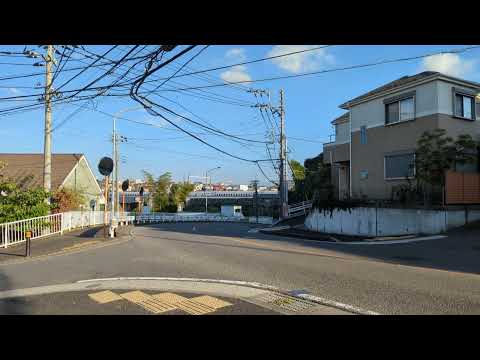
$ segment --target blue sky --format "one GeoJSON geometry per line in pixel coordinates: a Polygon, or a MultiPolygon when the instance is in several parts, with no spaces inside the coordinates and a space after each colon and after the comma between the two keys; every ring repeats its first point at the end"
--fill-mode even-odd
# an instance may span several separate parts
{"type": "MultiPolygon", "coordinates": [[[[329,121],[343,113],[338,105],[369,90],[400,77],[417,73],[426,69],[440,71],[475,81],[480,81],[478,57],[480,49],[474,49],[465,53],[436,56],[428,58],[297,78],[247,84],[248,87],[270,90],[272,103],[277,103],[279,89],[285,89],[286,107],[286,137],[307,139],[311,142],[289,139],[290,157],[302,162],[307,158],[318,155],[322,150],[321,142],[327,142],[333,131],[329,121]]],[[[181,180],[189,175],[203,175],[207,169],[222,166],[213,175],[213,181],[230,181],[234,183],[246,183],[256,178],[265,184],[269,184],[254,164],[230,158],[179,132],[159,118],[152,117],[142,109],[123,113],[122,117],[156,125],[148,126],[117,120],[118,133],[133,140],[121,145],[121,154],[125,161],[121,165],[121,177],[140,178],[143,168],[158,175],[170,170],[175,180],[181,180]]],[[[354,46],[338,45],[310,52],[208,73],[210,82],[235,81],[294,74],[419,55],[464,47],[460,45],[426,46],[354,46]]],[[[247,105],[255,103],[255,97],[245,91],[225,86],[205,90],[209,92],[161,92],[168,100],[155,98],[176,112],[197,121],[205,121],[224,132],[256,140],[265,140],[266,128],[258,110],[247,105]],[[217,102],[220,97],[229,101],[241,102],[242,106],[217,102]],[[170,101],[181,103],[181,107],[170,101]]],[[[84,153],[96,175],[100,177],[96,168],[100,157],[111,156],[111,141],[112,118],[88,109],[83,109],[64,122],[67,116],[80,108],[78,103],[53,107],[53,126],[63,124],[53,132],[53,153],[84,153]]],[[[44,114],[42,109],[0,117],[1,152],[43,152],[43,136],[44,114]]],[[[188,65],[195,70],[231,64],[304,49],[309,46],[255,46],[234,45],[230,46],[210,46],[188,65]]],[[[266,159],[265,145],[257,143],[247,146],[204,133],[201,129],[188,125],[183,119],[171,117],[176,123],[200,134],[207,141],[227,151],[248,159],[266,159]]],[[[0,97],[23,95],[41,92],[30,87],[44,84],[44,76],[0,81],[0,97]]],[[[0,56],[0,78],[43,71],[42,67],[29,66],[38,60],[0,56]],[[5,62],[27,64],[23,65],[6,65],[5,62]]],[[[120,110],[139,106],[128,97],[103,97],[96,102],[96,108],[112,114],[120,110]]],[[[161,89],[209,84],[203,79],[186,77],[177,79],[161,89]]],[[[76,89],[103,73],[102,69],[95,69],[73,81],[67,88],[76,89]]],[[[0,100],[0,110],[26,103],[0,100]]],[[[77,72],[61,73],[55,82],[58,86],[77,72]]],[[[104,46],[86,46],[90,50],[100,55],[110,47],[104,46]]],[[[25,46],[0,46],[0,51],[22,51],[25,46]]],[[[266,162],[263,167],[271,179],[276,178],[274,170],[266,162]]],[[[176,70],[168,66],[159,76],[168,76],[176,70]]],[[[81,62],[72,61],[65,67],[82,66],[81,62]]],[[[121,49],[111,56],[118,58],[121,49]]],[[[188,54],[176,64],[189,58],[188,54]]],[[[28,49],[39,49],[29,45],[28,49]]]]}

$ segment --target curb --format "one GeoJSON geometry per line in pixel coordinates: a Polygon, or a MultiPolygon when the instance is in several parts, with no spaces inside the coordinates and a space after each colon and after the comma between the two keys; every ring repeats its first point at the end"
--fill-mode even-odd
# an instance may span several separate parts
{"type": "Polygon", "coordinates": [[[259,232],[266,234],[273,234],[284,237],[289,238],[293,238],[308,242],[313,242],[319,244],[348,245],[384,245],[401,244],[405,244],[422,241],[440,239],[448,237],[447,235],[435,235],[415,237],[416,236],[408,236],[392,237],[384,237],[374,240],[352,241],[343,241],[338,239],[334,236],[330,234],[324,234],[324,237],[330,240],[312,239],[303,237],[301,234],[276,234],[275,231],[286,230],[277,228],[273,230],[269,229],[260,229],[259,232]]]}
{"type": "Polygon", "coordinates": [[[196,282],[225,284],[250,287],[263,290],[273,291],[282,294],[303,299],[309,300],[318,304],[321,305],[332,307],[345,311],[361,315],[382,315],[379,313],[367,310],[351,305],[305,293],[296,293],[293,291],[282,289],[277,287],[256,282],[229,280],[208,279],[190,278],[155,277],[119,277],[115,278],[106,278],[83,280],[78,281],[75,283],[83,283],[105,281],[128,280],[152,280],[196,282]]]}
{"type": "Polygon", "coordinates": [[[88,245],[82,246],[81,244],[75,248],[65,248],[68,250],[61,250],[47,254],[40,255],[22,259],[0,262],[0,266],[17,264],[26,263],[28,262],[45,260],[51,257],[53,257],[72,254],[94,249],[105,247],[118,244],[125,243],[132,240],[133,235],[128,238],[124,238],[127,236],[123,236],[117,239],[106,242],[99,242],[95,241],[95,244],[88,245]]]}

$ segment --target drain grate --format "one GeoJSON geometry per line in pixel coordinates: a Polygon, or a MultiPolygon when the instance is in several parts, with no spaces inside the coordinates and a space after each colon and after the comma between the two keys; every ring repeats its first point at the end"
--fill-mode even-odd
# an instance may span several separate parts
{"type": "Polygon", "coordinates": [[[253,300],[286,310],[290,312],[297,312],[306,310],[317,305],[316,303],[309,301],[278,293],[270,292],[271,293],[262,294],[257,296],[251,299],[253,300]]]}

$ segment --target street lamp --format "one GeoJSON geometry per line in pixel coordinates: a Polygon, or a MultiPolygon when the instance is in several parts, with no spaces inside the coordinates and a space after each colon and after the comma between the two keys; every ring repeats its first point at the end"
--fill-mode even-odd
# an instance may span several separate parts
{"type": "MultiPolygon", "coordinates": [[[[205,211],[207,215],[208,213],[208,204],[207,189],[205,189],[205,211]]],[[[215,170],[219,169],[222,167],[217,167],[206,171],[206,175],[205,177],[207,183],[208,179],[208,173],[215,170]]],[[[210,182],[211,184],[211,181],[210,182]]]]}

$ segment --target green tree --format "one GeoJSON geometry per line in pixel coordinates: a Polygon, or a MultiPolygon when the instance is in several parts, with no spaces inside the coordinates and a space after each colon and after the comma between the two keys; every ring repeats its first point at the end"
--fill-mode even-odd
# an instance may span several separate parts
{"type": "Polygon", "coordinates": [[[50,210],[50,205],[45,201],[51,195],[42,188],[37,188],[25,190],[21,190],[14,182],[4,182],[0,184],[0,223],[9,222],[36,217],[48,215],[50,210]]]}
{"type": "Polygon", "coordinates": [[[331,183],[331,166],[323,163],[323,152],[317,156],[310,159],[306,159],[304,163],[305,167],[305,195],[307,199],[314,199],[318,198],[327,199],[332,198],[333,190],[331,183]]]}
{"type": "MultiPolygon", "coordinates": [[[[7,179],[2,175],[0,173],[0,223],[15,221],[35,217],[48,215],[51,207],[46,202],[51,193],[45,192],[43,188],[23,189],[23,186],[32,176],[27,176],[19,180],[18,184],[13,181],[7,179]]],[[[0,171],[8,165],[6,162],[0,162],[0,171]]]]}
{"type": "Polygon", "coordinates": [[[294,176],[295,181],[303,181],[305,178],[305,169],[303,165],[299,162],[293,159],[289,161],[290,167],[293,173],[293,178],[294,176]]]}
{"type": "Polygon", "coordinates": [[[436,186],[442,188],[445,184],[445,175],[447,170],[455,168],[457,164],[464,164],[473,162],[477,155],[477,144],[469,134],[461,135],[455,140],[453,138],[446,135],[446,130],[442,129],[436,129],[432,132],[425,131],[418,140],[415,155],[415,174],[417,181],[417,185],[421,187],[423,191],[425,205],[429,200],[429,195],[436,186]]]}
{"type": "Polygon", "coordinates": [[[293,203],[306,200],[305,197],[305,167],[299,162],[293,159],[289,161],[289,166],[292,172],[294,183],[294,190],[289,192],[289,202],[293,203]]]}
{"type": "Polygon", "coordinates": [[[178,208],[178,205],[186,202],[186,198],[190,192],[194,190],[194,185],[187,182],[174,183],[172,179],[172,174],[169,172],[164,173],[155,180],[155,176],[147,171],[143,171],[145,182],[150,191],[153,201],[153,212],[176,212],[178,208]]]}

